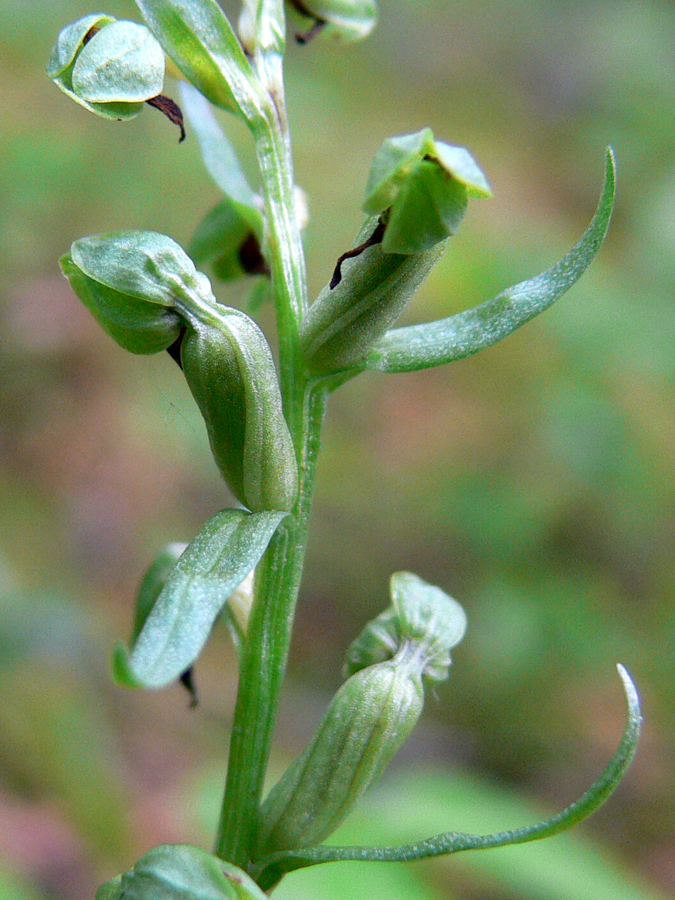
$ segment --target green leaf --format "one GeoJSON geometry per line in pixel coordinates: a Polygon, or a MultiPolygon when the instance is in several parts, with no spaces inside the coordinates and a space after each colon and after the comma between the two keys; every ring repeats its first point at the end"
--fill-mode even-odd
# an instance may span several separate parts
{"type": "Polygon", "coordinates": [[[241,113],[249,123],[259,119],[265,107],[265,98],[258,79],[253,71],[227,18],[216,0],[135,0],[147,23],[165,50],[190,82],[213,104],[228,110],[241,113]]]}
{"type": "Polygon", "coordinates": [[[106,25],[92,37],[79,53],[72,72],[72,88],[77,95],[89,103],[132,102],[141,102],[161,94],[164,80],[165,60],[161,46],[145,26],[129,21],[118,21],[106,25]]]}
{"type": "Polygon", "coordinates": [[[434,322],[392,330],[374,344],[365,360],[365,368],[388,372],[405,372],[434,367],[466,357],[496,343],[545,310],[574,285],[595,258],[607,232],[613,208],[615,189],[615,169],[612,151],[607,149],[605,179],[596,213],[587,230],[577,243],[558,263],[539,275],[507,289],[492,299],[471,310],[434,322]]]}
{"type": "Polygon", "coordinates": [[[245,872],[197,847],[181,844],[155,846],[139,860],[132,869],[102,886],[97,892],[95,900],[117,900],[122,897],[126,900],[199,900],[267,900],[266,896],[245,872]]]}
{"type": "Polygon", "coordinates": [[[114,665],[117,680],[130,686],[161,688],[177,678],[195,662],[207,640],[215,620],[229,597],[262,557],[272,536],[286,513],[280,512],[249,513],[242,510],[228,509],[215,514],[188,546],[170,573],[129,654],[120,645],[116,650],[114,665]]]}
{"type": "Polygon", "coordinates": [[[212,179],[236,209],[240,217],[247,222],[251,230],[261,239],[263,231],[262,201],[252,190],[242,169],[234,149],[219,124],[208,101],[191,85],[184,83],[181,87],[181,100],[183,109],[197,137],[205,166],[212,179]]]}
{"type": "Polygon", "coordinates": [[[577,800],[560,813],[536,825],[488,835],[476,835],[457,832],[448,832],[414,843],[398,847],[328,846],[276,853],[256,864],[253,874],[257,881],[264,889],[268,889],[278,882],[287,872],[321,863],[341,861],[356,861],[401,862],[452,854],[463,850],[486,849],[530,842],[557,834],[586,819],[608,799],[620,783],[634,757],[641,728],[639,699],[634,685],[625,669],[617,666],[625,692],[627,707],[627,723],[617,751],[597,781],[577,800]]]}

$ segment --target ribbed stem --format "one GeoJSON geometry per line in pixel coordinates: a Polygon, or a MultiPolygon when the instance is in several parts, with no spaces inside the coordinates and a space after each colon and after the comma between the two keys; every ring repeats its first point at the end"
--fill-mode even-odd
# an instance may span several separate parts
{"type": "Polygon", "coordinates": [[[226,787],[215,849],[216,854],[244,869],[248,867],[256,837],[259,808],[291,638],[296,601],[301,578],[321,428],[327,393],[308,379],[299,346],[300,327],[308,304],[304,256],[296,215],[290,143],[284,107],[280,57],[273,54],[256,60],[263,81],[269,89],[270,104],[264,117],[252,124],[265,198],[267,229],[266,250],[272,272],[279,343],[280,382],[285,411],[297,453],[300,478],[299,496],[294,511],[282,523],[259,566],[245,648],[240,661],[240,679],[231,740],[226,787]]]}
{"type": "Polygon", "coordinates": [[[325,390],[308,387],[305,392],[303,407],[303,439],[300,457],[300,494],[294,514],[283,521],[258,568],[254,603],[249,621],[246,646],[241,659],[239,687],[231,739],[227,781],[215,850],[220,857],[246,869],[251,859],[251,853],[256,837],[258,813],[282,684],[284,679],[297,597],[303,566],[308,524],[326,395],[325,390]]]}

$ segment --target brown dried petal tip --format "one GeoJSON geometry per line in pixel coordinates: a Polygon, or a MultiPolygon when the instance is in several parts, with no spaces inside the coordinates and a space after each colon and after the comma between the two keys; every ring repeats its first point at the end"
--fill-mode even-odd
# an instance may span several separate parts
{"type": "Polygon", "coordinates": [[[181,110],[177,103],[170,98],[162,94],[156,96],[147,100],[147,104],[157,109],[173,123],[179,126],[180,130],[180,134],[179,143],[185,140],[186,134],[183,115],[181,110]]]}

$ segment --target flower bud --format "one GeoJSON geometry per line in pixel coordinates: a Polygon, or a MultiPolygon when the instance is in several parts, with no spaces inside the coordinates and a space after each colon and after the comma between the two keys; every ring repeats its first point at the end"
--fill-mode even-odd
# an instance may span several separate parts
{"type": "Polygon", "coordinates": [[[368,215],[376,215],[389,211],[381,246],[386,253],[419,253],[429,249],[439,242],[456,233],[464,215],[469,197],[484,198],[491,196],[490,188],[482,172],[469,152],[464,148],[436,141],[431,130],[427,128],[419,132],[385,140],[374,159],[366,187],[366,197],[363,208],[368,215]]]}
{"type": "Polygon", "coordinates": [[[259,859],[279,850],[293,850],[316,845],[336,829],[368,787],[378,778],[415,727],[423,708],[424,696],[420,673],[410,648],[405,648],[393,659],[364,669],[356,673],[339,689],[308,747],[286,772],[270,793],[262,806],[256,855],[259,859]]]}
{"type": "Polygon", "coordinates": [[[364,629],[349,651],[346,668],[351,677],[339,689],[308,747],[286,772],[264,801],[261,812],[256,858],[262,858],[277,851],[295,850],[316,845],[337,828],[366,789],[376,780],[411,733],[421,713],[424,700],[423,680],[439,681],[448,677],[450,649],[462,639],[467,621],[460,605],[441,590],[410,573],[400,572],[391,577],[392,606],[364,629]]]}
{"type": "Polygon", "coordinates": [[[207,277],[196,270],[195,266],[179,245],[166,236],[154,232],[126,231],[104,235],[93,235],[74,242],[69,253],[60,260],[61,268],[75,292],[102,326],[122,347],[135,353],[150,354],[166,349],[178,338],[183,323],[179,308],[191,297],[210,300],[212,293],[207,277]]]}
{"type": "Polygon", "coordinates": [[[128,21],[118,21],[105,15],[90,15],[61,30],[47,67],[47,73],[63,91],[83,106],[100,116],[111,119],[131,119],[141,111],[143,103],[161,94],[165,70],[165,60],[162,48],[146,26],[128,21]]]}
{"type": "Polygon", "coordinates": [[[325,287],[310,308],[303,324],[302,346],[309,368],[318,373],[335,371],[359,366],[374,342],[393,326],[443,251],[442,243],[422,253],[408,254],[386,253],[376,234],[383,231],[385,222],[371,217],[357,237],[356,252],[352,251],[341,258],[331,284],[325,287]]]}
{"type": "Polygon", "coordinates": [[[466,616],[460,604],[439,588],[408,572],[393,573],[390,582],[391,606],[366,626],[348,650],[344,670],[345,677],[350,676],[363,668],[390,658],[408,641],[416,645],[425,682],[447,680],[451,661],[450,650],[462,640],[466,630],[466,616]]]}
{"type": "Polygon", "coordinates": [[[287,0],[287,9],[302,31],[297,36],[299,43],[305,43],[319,31],[345,42],[352,42],[360,40],[368,36],[377,22],[377,5],[375,0],[287,0]]]}
{"type": "Polygon", "coordinates": [[[252,319],[233,308],[215,316],[207,323],[193,317],[181,343],[181,362],[186,380],[204,418],[212,451],[222,474],[236,497],[251,511],[274,510],[289,511],[297,496],[297,467],[293,443],[283,412],[280,391],[271,351],[264,336],[252,319]]]}

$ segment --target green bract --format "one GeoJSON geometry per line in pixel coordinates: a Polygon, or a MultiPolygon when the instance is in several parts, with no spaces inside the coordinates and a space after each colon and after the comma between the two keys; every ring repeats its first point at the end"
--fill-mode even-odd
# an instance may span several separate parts
{"type": "Polygon", "coordinates": [[[283,412],[278,380],[271,352],[264,335],[250,317],[234,309],[224,311],[213,311],[208,322],[194,316],[181,344],[181,362],[187,382],[204,418],[212,451],[223,476],[237,498],[250,510],[291,510],[297,496],[297,467],[293,443],[283,412]]]}
{"type": "MultiPolygon", "coordinates": [[[[367,246],[353,258],[346,258],[341,264],[341,278],[335,287],[325,286],[305,317],[302,332],[302,348],[310,368],[317,373],[328,373],[357,366],[362,363],[373,343],[395,323],[443,251],[443,245],[439,244],[424,252],[404,255],[384,252],[381,242],[367,246]]],[[[369,219],[357,237],[357,246],[367,243],[378,227],[377,219],[369,219]]]]}
{"type": "Polygon", "coordinates": [[[451,648],[462,640],[467,619],[459,604],[438,588],[409,573],[394,574],[391,581],[392,607],[367,628],[349,651],[347,669],[351,676],[339,690],[306,750],[291,766],[269,794],[262,807],[257,852],[259,858],[275,852],[314,846],[336,829],[363,793],[380,775],[413,730],[422,711],[424,699],[423,678],[438,681],[448,678],[451,648]]]}
{"type": "Polygon", "coordinates": [[[143,604],[142,623],[129,652],[121,643],[115,647],[114,668],[116,681],[131,687],[161,688],[181,676],[195,662],[208,638],[215,621],[230,596],[259,561],[284,515],[280,512],[248,513],[242,510],[226,509],[214,515],[188,546],[174,565],[166,571],[163,585],[153,565],[140,590],[146,594],[143,604]]]}
{"type": "Polygon", "coordinates": [[[418,253],[428,249],[457,231],[463,217],[469,197],[482,198],[491,197],[490,188],[482,172],[467,149],[435,141],[431,130],[427,128],[417,133],[388,139],[384,141],[373,162],[366,187],[366,195],[363,210],[373,216],[389,210],[382,243],[384,251],[388,253],[418,253]]]}
{"type": "MultiPolygon", "coordinates": [[[[346,42],[358,41],[368,36],[377,22],[377,5],[375,0],[286,0],[287,9],[300,28],[309,34],[318,24],[323,32],[346,42]]],[[[302,41],[304,35],[297,36],[302,41]]]]}
{"type": "Polygon", "coordinates": [[[537,824],[485,835],[449,831],[402,846],[326,846],[302,848],[296,851],[281,851],[258,863],[254,868],[256,880],[266,890],[273,888],[286,873],[305,867],[324,863],[341,861],[406,862],[452,854],[460,851],[486,849],[540,840],[564,831],[587,818],[608,799],[621,782],[635,754],[641,730],[641,715],[638,695],[629,675],[620,664],[618,670],[624,687],[627,709],[626,725],[618,749],[600,776],[583,795],[559,813],[537,824]]]}
{"type": "Polygon", "coordinates": [[[559,261],[544,272],[508,288],[479,306],[440,320],[391,330],[377,341],[368,353],[365,362],[367,368],[393,373],[419,370],[445,364],[471,355],[501,340],[548,308],[577,282],[595,258],[606,236],[613,210],[615,191],[615,165],[612,150],[607,148],[604,184],[593,220],[575,246],[559,261]]]}
{"type": "Polygon", "coordinates": [[[163,50],[146,26],[128,21],[118,21],[105,15],[92,15],[75,22],[60,33],[47,68],[48,74],[62,90],[86,108],[105,118],[114,119],[129,119],[138,115],[144,102],[161,94],[165,72],[165,62],[163,50]]]}
{"type": "Polygon", "coordinates": [[[249,123],[259,121],[266,104],[264,92],[224,12],[215,0],[135,0],[148,25],[164,49],[189,81],[213,104],[233,112],[241,113],[249,123]]]}
{"type": "Polygon", "coordinates": [[[177,562],[187,547],[186,543],[173,542],[166,545],[149,568],[142,581],[137,598],[131,643],[135,642],[177,562]]]}
{"type": "Polygon", "coordinates": [[[246,873],[199,848],[182,844],[155,846],[139,860],[132,869],[101,886],[96,894],[96,900],[189,900],[263,900],[267,900],[266,896],[246,873]]]}

